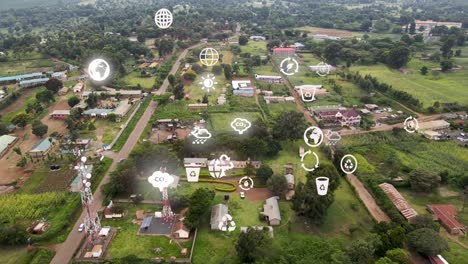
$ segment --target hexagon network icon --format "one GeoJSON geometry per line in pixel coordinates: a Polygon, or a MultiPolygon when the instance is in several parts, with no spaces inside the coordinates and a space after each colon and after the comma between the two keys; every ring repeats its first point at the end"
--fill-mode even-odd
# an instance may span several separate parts
{"type": "Polygon", "coordinates": [[[148,179],[148,182],[154,187],[159,189],[162,193],[163,189],[164,189],[169,187],[174,181],[174,177],[169,174],[169,173],[158,170],[159,171],[155,171],[148,179]]]}

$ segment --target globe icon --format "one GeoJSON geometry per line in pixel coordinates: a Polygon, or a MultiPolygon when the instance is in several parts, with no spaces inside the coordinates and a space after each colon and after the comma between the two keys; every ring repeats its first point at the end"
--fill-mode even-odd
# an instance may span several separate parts
{"type": "Polygon", "coordinates": [[[89,64],[88,69],[89,74],[92,79],[96,81],[103,81],[109,77],[110,73],[110,67],[108,63],[105,60],[101,59],[95,59],[89,64]]]}
{"type": "Polygon", "coordinates": [[[158,27],[162,29],[166,29],[170,27],[173,21],[173,16],[171,12],[167,9],[163,8],[163,9],[158,10],[155,15],[155,22],[158,27]]]}
{"type": "Polygon", "coordinates": [[[219,59],[219,55],[217,51],[213,48],[206,48],[202,50],[199,57],[200,57],[200,62],[204,65],[208,66],[212,66],[216,64],[217,63],[219,59]]]}

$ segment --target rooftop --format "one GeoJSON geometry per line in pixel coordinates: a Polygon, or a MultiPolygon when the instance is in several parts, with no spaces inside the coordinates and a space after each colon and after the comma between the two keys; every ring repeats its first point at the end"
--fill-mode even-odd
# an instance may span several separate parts
{"type": "Polygon", "coordinates": [[[52,147],[52,144],[49,138],[45,138],[40,141],[34,146],[31,148],[30,152],[44,152],[48,150],[52,147]]]}
{"type": "Polygon", "coordinates": [[[10,144],[14,142],[17,138],[13,136],[7,135],[4,135],[0,136],[0,152],[2,152],[10,146],[10,144]]]}

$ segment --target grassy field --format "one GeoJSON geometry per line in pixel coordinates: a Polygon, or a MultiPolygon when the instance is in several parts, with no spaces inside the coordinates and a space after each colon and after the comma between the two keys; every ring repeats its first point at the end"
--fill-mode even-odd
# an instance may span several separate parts
{"type": "Polygon", "coordinates": [[[2,247],[0,250],[0,256],[2,256],[0,259],[0,264],[38,264],[49,263],[52,259],[55,253],[46,249],[35,249],[34,251],[30,252],[27,251],[26,247],[2,247]]]}
{"type": "Polygon", "coordinates": [[[63,191],[67,189],[69,184],[73,179],[76,175],[76,171],[70,168],[70,162],[66,159],[55,161],[48,161],[41,165],[36,169],[31,177],[22,187],[18,192],[25,193],[37,193],[57,191],[63,191]],[[50,171],[50,165],[58,165],[62,167],[56,171],[50,171]]]}
{"type": "MultiPolygon", "coordinates": [[[[29,73],[33,72],[46,71],[52,70],[55,65],[52,61],[46,58],[42,55],[33,51],[32,53],[27,53],[21,55],[20,59],[14,58],[12,54],[9,54],[9,60],[5,62],[0,62],[0,70],[1,76],[8,76],[12,75],[29,73]]],[[[0,10],[3,4],[3,2],[0,6],[0,10]]]]}
{"type": "Polygon", "coordinates": [[[229,83],[225,78],[223,74],[219,75],[214,75],[210,72],[206,72],[199,75],[198,74],[196,78],[191,84],[184,86],[185,94],[190,96],[189,103],[200,103],[202,100],[204,95],[207,94],[208,96],[208,100],[210,105],[217,105],[217,99],[222,92],[223,88],[229,89],[225,88],[229,83]],[[215,84],[214,86],[214,90],[211,88],[209,92],[203,89],[203,78],[208,79],[214,79],[215,84]]]}
{"type": "Polygon", "coordinates": [[[252,122],[259,118],[261,118],[261,116],[260,112],[239,112],[237,113],[214,113],[210,114],[210,119],[209,123],[211,127],[210,126],[210,131],[212,130],[218,132],[233,132],[233,130],[230,125],[231,122],[236,118],[244,118],[252,122]]]}
{"type": "Polygon", "coordinates": [[[266,48],[267,41],[257,41],[249,40],[248,44],[244,46],[241,46],[241,51],[244,53],[249,53],[252,55],[258,55],[262,56],[263,55],[267,55],[267,46],[266,48]]]}
{"type": "Polygon", "coordinates": [[[110,259],[121,258],[130,255],[135,255],[141,258],[153,258],[159,256],[167,258],[174,256],[181,257],[179,247],[174,243],[170,243],[170,239],[164,236],[141,236],[137,234],[139,227],[139,225],[132,223],[132,219],[135,218],[135,212],[142,209],[153,212],[161,209],[151,205],[142,205],[126,204],[127,214],[125,218],[118,220],[106,220],[102,221],[102,226],[110,226],[120,228],[117,234],[113,240],[107,254],[106,258],[110,259]],[[155,253],[154,249],[158,247],[163,251],[159,254],[155,253]]]}
{"type": "Polygon", "coordinates": [[[468,75],[466,70],[454,71],[446,73],[428,73],[425,77],[419,73],[419,69],[425,65],[429,68],[440,66],[414,59],[407,64],[407,68],[412,72],[406,75],[394,69],[391,69],[384,65],[362,66],[353,66],[350,70],[357,71],[364,75],[369,74],[377,78],[382,82],[392,85],[396,89],[408,92],[413,95],[421,101],[425,107],[432,106],[434,102],[438,101],[442,103],[457,102],[464,105],[468,104],[468,91],[466,87],[468,84],[468,75]]]}
{"type": "Polygon", "coordinates": [[[130,73],[123,78],[123,81],[129,86],[135,87],[136,86],[139,84],[140,84],[142,88],[151,89],[153,86],[155,79],[154,77],[141,77],[140,73],[135,71],[130,73]]]}

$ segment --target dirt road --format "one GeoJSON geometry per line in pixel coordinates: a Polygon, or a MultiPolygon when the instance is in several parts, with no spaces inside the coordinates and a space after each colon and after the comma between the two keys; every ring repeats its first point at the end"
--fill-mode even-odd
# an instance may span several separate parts
{"type": "Polygon", "coordinates": [[[360,199],[364,204],[367,209],[374,219],[378,222],[385,222],[389,223],[391,219],[387,216],[385,212],[383,212],[377,204],[372,196],[367,190],[362,183],[356,176],[352,174],[348,174],[346,177],[348,181],[355,189],[360,199]]]}

